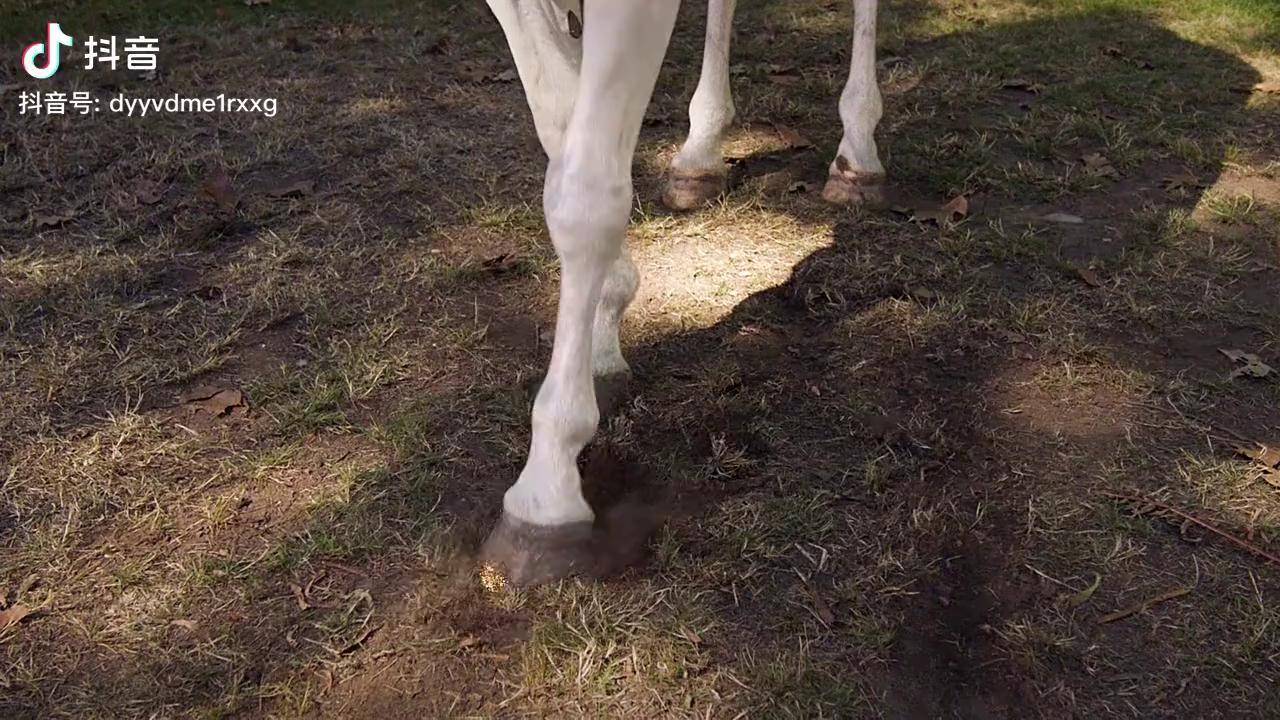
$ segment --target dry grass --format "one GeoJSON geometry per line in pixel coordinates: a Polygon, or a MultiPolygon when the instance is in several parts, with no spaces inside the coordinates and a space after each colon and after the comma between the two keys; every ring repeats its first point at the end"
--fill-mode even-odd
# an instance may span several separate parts
{"type": "Polygon", "coordinates": [[[100,93],[278,96],[278,117],[32,118],[1,102],[0,192],[0,593],[35,612],[0,633],[0,715],[7,717],[402,717],[489,716],[796,717],[1271,717],[1280,711],[1279,571],[1219,540],[1105,497],[1116,490],[1150,494],[1273,550],[1280,541],[1280,492],[1232,448],[1242,437],[1280,444],[1280,381],[1233,377],[1222,348],[1251,352],[1280,369],[1280,251],[1273,228],[1280,215],[1280,101],[1252,86],[1280,78],[1270,0],[1172,3],[902,0],[882,10],[886,112],[878,137],[903,205],[970,195],[971,217],[942,228],[901,215],[832,209],[791,182],[820,183],[833,147],[850,17],[829,2],[769,3],[745,8],[733,68],[740,122],[729,143],[735,187],[714,207],[675,217],[655,204],[660,170],[681,134],[699,52],[700,8],[687,6],[641,140],[631,244],[645,279],[624,338],[638,376],[633,399],[600,432],[618,467],[672,512],[644,564],[604,584],[574,581],[526,592],[483,590],[468,561],[528,448],[526,381],[544,367],[558,272],[539,216],[540,156],[518,85],[488,80],[509,62],[499,29],[479,7],[381,3],[359,10],[279,0],[274,7],[216,13],[157,3],[152,16],[88,15],[126,31],[159,25],[166,51],[159,81],[74,70],[58,82],[100,93]],[[229,213],[199,189],[214,168],[225,167],[240,203],[229,213]],[[215,418],[187,401],[238,388],[248,401],[215,418]],[[1192,591],[1108,624],[1099,619],[1181,587],[1192,591]],[[816,149],[782,150],[775,124],[799,130],[816,149]],[[299,179],[315,183],[300,195],[273,196],[299,179]],[[1044,221],[1053,211],[1080,216],[1079,225],[1044,221]],[[801,69],[778,83],[779,63],[801,69]]]}

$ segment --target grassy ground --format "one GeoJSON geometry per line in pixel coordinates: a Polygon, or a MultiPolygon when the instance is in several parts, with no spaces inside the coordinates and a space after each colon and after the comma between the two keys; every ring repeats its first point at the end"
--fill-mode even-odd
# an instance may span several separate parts
{"type": "Polygon", "coordinates": [[[594,497],[644,503],[667,515],[646,562],[605,583],[572,581],[527,592],[483,590],[469,559],[521,464],[528,437],[526,381],[544,368],[558,272],[540,218],[541,155],[499,30],[480,6],[382,2],[348,12],[337,3],[17,3],[4,30],[15,55],[51,12],[88,32],[161,30],[160,77],[69,70],[55,86],[138,96],[237,94],[279,98],[278,116],[18,116],[13,63],[0,73],[0,608],[32,611],[0,632],[0,717],[964,717],[1276,717],[1280,708],[1280,570],[1166,509],[1113,497],[1140,494],[1280,554],[1280,480],[1233,449],[1253,441],[1280,444],[1280,381],[1239,376],[1223,350],[1253,353],[1280,370],[1280,94],[1280,10],[1272,0],[1179,3],[1148,0],[900,0],[881,9],[882,153],[894,180],[898,212],[834,210],[815,197],[836,142],[850,21],[844,2],[745,2],[732,66],[740,121],[730,140],[734,187],[720,205],[675,217],[656,204],[661,167],[680,138],[700,52],[701,8],[686,7],[640,143],[632,248],[645,278],[624,338],[638,376],[631,402],[605,425],[585,464],[594,497]],[[942,226],[910,218],[961,193],[971,201],[968,217],[942,226]]]}

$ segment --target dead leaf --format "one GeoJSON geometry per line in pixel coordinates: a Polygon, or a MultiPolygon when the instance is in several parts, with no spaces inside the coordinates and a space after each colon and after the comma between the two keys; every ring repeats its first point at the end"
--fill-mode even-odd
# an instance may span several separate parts
{"type": "Polygon", "coordinates": [[[812,188],[811,184],[806,181],[796,181],[789,184],[786,190],[787,194],[804,194],[809,192],[812,188]]]}
{"type": "Polygon", "coordinates": [[[478,84],[483,82],[491,75],[491,67],[480,65],[474,62],[462,62],[457,65],[457,74],[464,80],[468,82],[478,84]]]}
{"type": "Polygon", "coordinates": [[[1188,595],[1192,592],[1193,588],[1185,587],[1169,591],[1143,601],[1131,607],[1116,611],[1099,618],[1098,623],[1107,624],[1146,610],[1159,604],[1188,595]]]}
{"type": "Polygon", "coordinates": [[[1084,222],[1083,218],[1067,213],[1055,212],[1043,216],[1043,219],[1050,222],[1070,224],[1080,224],[1084,222]]]}
{"type": "Polygon", "coordinates": [[[22,599],[24,595],[32,589],[39,581],[39,576],[33,573],[27,576],[19,585],[14,597],[15,601],[22,599]]]}
{"type": "Polygon", "coordinates": [[[231,414],[238,408],[247,408],[243,394],[239,389],[219,389],[206,393],[199,393],[184,399],[184,404],[194,413],[203,411],[214,417],[220,417],[231,414]]]}
{"type": "Polygon", "coordinates": [[[513,69],[507,69],[495,74],[490,77],[491,81],[507,83],[520,79],[517,71],[513,69]]]}
{"type": "Polygon", "coordinates": [[[782,142],[783,148],[788,150],[809,148],[813,146],[811,142],[800,133],[794,129],[787,126],[778,125],[774,125],[774,129],[782,142]]]}
{"type": "Polygon", "coordinates": [[[163,197],[165,193],[165,188],[158,183],[146,179],[142,179],[135,182],[133,195],[137,202],[143,205],[152,205],[158,203],[163,197]]]}
{"type": "Polygon", "coordinates": [[[1256,92],[1267,94],[1280,94],[1280,81],[1272,80],[1259,83],[1252,88],[1256,92]]]}
{"type": "Polygon", "coordinates": [[[307,600],[302,587],[295,583],[289,583],[289,586],[299,610],[308,610],[311,606],[307,600]]]}
{"type": "Polygon", "coordinates": [[[1090,586],[1074,594],[1062,596],[1059,600],[1060,604],[1069,609],[1078,607],[1089,601],[1099,587],[1102,579],[1101,575],[1095,573],[1095,577],[1090,586]]]}
{"type": "Polygon", "coordinates": [[[1076,267],[1075,271],[1081,280],[1091,287],[1102,287],[1103,283],[1094,269],[1086,266],[1076,267]]]}
{"type": "Polygon", "coordinates": [[[265,193],[268,197],[275,198],[303,197],[313,193],[315,185],[315,180],[302,179],[269,190],[265,193]]]}
{"type": "Polygon", "coordinates": [[[229,213],[233,213],[240,202],[231,185],[231,181],[224,167],[218,165],[211,170],[201,186],[201,191],[207,196],[213,200],[224,210],[229,213]]]}
{"type": "Polygon", "coordinates": [[[170,624],[184,629],[190,632],[195,632],[198,626],[196,622],[185,619],[178,619],[170,621],[170,624]]]}
{"type": "Polygon", "coordinates": [[[779,65],[770,63],[765,65],[766,75],[767,79],[775,84],[792,85],[799,83],[803,78],[795,67],[779,65]]]}
{"type": "Polygon", "coordinates": [[[917,299],[923,301],[932,301],[937,300],[940,296],[938,292],[930,288],[914,287],[909,287],[907,290],[908,294],[917,299]]]}
{"type": "Polygon", "coordinates": [[[340,650],[339,654],[345,655],[358,648],[374,633],[381,627],[378,625],[368,627],[353,641],[340,650]]]}
{"type": "Polygon", "coordinates": [[[1112,46],[1108,46],[1103,49],[1104,54],[1129,62],[1144,70],[1152,70],[1156,68],[1149,60],[1134,58],[1128,55],[1122,49],[1112,46]]]}
{"type": "Polygon", "coordinates": [[[1257,355],[1232,349],[1219,349],[1222,353],[1234,362],[1243,364],[1231,372],[1228,378],[1233,379],[1243,376],[1258,378],[1263,378],[1268,376],[1275,370],[1264,362],[1257,355]]]}
{"type": "Polygon", "coordinates": [[[1021,78],[1013,78],[1002,81],[1000,86],[1002,89],[1015,90],[1026,92],[1033,94],[1039,94],[1043,89],[1043,85],[1021,78]]]}
{"type": "Polygon", "coordinates": [[[911,219],[919,222],[932,221],[940,225],[945,225],[957,222],[968,216],[969,210],[969,203],[965,195],[959,195],[938,208],[918,208],[910,211],[911,219]]]}
{"type": "Polygon", "coordinates": [[[293,35],[287,35],[283,44],[283,48],[288,51],[298,53],[304,52],[310,50],[311,46],[299,40],[297,36],[293,35]]]}
{"type": "Polygon", "coordinates": [[[792,187],[796,184],[793,173],[788,170],[784,169],[763,174],[748,180],[750,186],[768,194],[782,194],[790,192],[792,187]]]}
{"type": "Polygon", "coordinates": [[[76,218],[74,213],[67,213],[65,214],[37,214],[33,215],[33,222],[36,230],[42,229],[58,227],[76,218]]]}
{"type": "Polygon", "coordinates": [[[501,275],[513,271],[518,265],[518,260],[515,254],[511,253],[503,253],[482,261],[481,265],[483,268],[496,275],[501,275]]]}
{"type": "Polygon", "coordinates": [[[22,604],[15,604],[0,612],[0,631],[16,624],[31,614],[31,610],[22,604]]]}
{"type": "Polygon", "coordinates": [[[1188,170],[1185,169],[1179,173],[1165,177],[1161,181],[1162,188],[1169,192],[1181,193],[1197,190],[1205,185],[1194,174],[1188,170]]]}
{"type": "Polygon", "coordinates": [[[804,586],[813,604],[813,609],[815,614],[824,626],[830,627],[835,622],[835,616],[829,605],[815,586],[810,582],[806,580],[804,586]]]}
{"type": "Polygon", "coordinates": [[[914,89],[920,85],[924,77],[922,73],[901,71],[892,75],[892,76],[881,82],[881,90],[883,94],[888,95],[904,94],[914,89]]]}
{"type": "Polygon", "coordinates": [[[1263,443],[1259,443],[1255,442],[1255,447],[1251,448],[1240,446],[1236,446],[1235,450],[1239,454],[1252,460],[1266,468],[1270,469],[1280,467],[1280,448],[1273,447],[1263,443]]]}
{"type": "Polygon", "coordinates": [[[1115,178],[1119,177],[1119,173],[1110,162],[1110,160],[1100,153],[1095,152],[1084,156],[1082,160],[1084,164],[1086,174],[1096,177],[1110,177],[1115,178]]]}

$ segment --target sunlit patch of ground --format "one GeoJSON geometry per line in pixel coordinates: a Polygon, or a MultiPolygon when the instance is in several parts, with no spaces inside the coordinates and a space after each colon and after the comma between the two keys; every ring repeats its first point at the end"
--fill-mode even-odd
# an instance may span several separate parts
{"type": "Polygon", "coordinates": [[[635,232],[643,241],[637,243],[632,255],[642,276],[642,288],[633,304],[641,309],[635,331],[649,336],[672,329],[686,330],[706,328],[723,319],[740,302],[754,294],[785,282],[798,261],[831,243],[831,226],[808,226],[800,220],[767,210],[726,205],[715,209],[692,221],[677,225],[667,222],[639,226],[635,232]],[[753,219],[748,225],[739,220],[745,215],[753,219]]]}

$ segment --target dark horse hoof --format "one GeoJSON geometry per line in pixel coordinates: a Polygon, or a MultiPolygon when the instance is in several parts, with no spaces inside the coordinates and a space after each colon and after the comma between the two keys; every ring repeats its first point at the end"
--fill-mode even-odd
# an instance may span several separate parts
{"type": "Polygon", "coordinates": [[[505,512],[482,546],[479,557],[482,567],[482,578],[487,584],[506,585],[520,588],[547,583],[578,574],[591,574],[595,571],[593,523],[583,522],[557,526],[534,525],[512,517],[505,512]]]}
{"type": "Polygon", "coordinates": [[[696,209],[717,198],[725,191],[727,184],[727,173],[722,172],[716,173],[681,174],[673,170],[668,174],[662,200],[670,210],[681,211],[696,209]]]}
{"type": "Polygon", "coordinates": [[[880,173],[864,173],[851,170],[843,171],[838,170],[831,173],[821,196],[830,203],[845,205],[864,205],[875,208],[887,206],[887,197],[885,187],[885,176],[880,173]]]}

